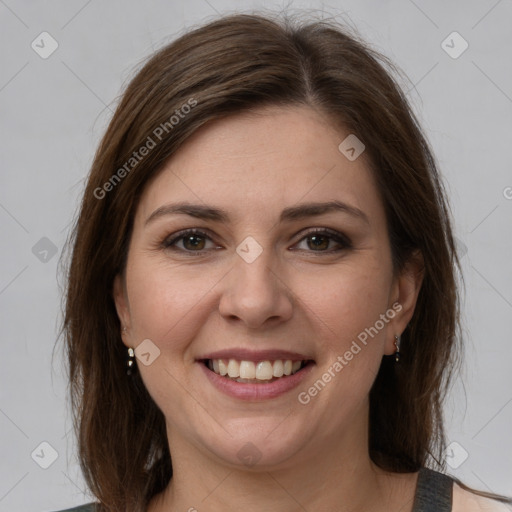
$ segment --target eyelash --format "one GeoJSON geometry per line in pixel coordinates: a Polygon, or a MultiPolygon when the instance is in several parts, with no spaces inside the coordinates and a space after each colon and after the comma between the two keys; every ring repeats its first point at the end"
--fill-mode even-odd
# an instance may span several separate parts
{"type": "MultiPolygon", "coordinates": [[[[308,231],[297,243],[297,244],[311,236],[318,235],[326,236],[343,247],[336,249],[315,251],[313,250],[305,250],[307,252],[322,254],[328,254],[337,253],[352,248],[352,244],[349,238],[344,234],[325,228],[319,228],[308,231]]],[[[206,232],[193,228],[191,229],[183,230],[165,239],[161,244],[161,248],[181,252],[190,255],[203,254],[211,249],[207,249],[195,251],[186,249],[177,248],[174,244],[188,236],[195,235],[211,240],[211,238],[206,232]]],[[[303,251],[304,249],[297,249],[303,251]]]]}

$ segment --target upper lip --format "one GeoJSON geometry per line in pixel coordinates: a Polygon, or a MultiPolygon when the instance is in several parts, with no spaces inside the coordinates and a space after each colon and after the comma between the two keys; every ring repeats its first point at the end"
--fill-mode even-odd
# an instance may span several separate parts
{"type": "Polygon", "coordinates": [[[213,352],[197,358],[197,360],[220,359],[226,360],[231,359],[258,362],[268,360],[288,360],[297,361],[312,360],[312,358],[306,355],[295,352],[273,349],[253,351],[255,350],[240,348],[236,348],[232,349],[225,349],[213,352]]]}

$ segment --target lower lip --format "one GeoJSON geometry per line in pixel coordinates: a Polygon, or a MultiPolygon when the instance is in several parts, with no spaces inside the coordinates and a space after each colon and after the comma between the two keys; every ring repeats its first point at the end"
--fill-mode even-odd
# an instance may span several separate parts
{"type": "Polygon", "coordinates": [[[304,368],[292,375],[280,378],[269,383],[254,384],[250,383],[240,383],[225,377],[219,375],[207,368],[203,362],[198,362],[206,376],[215,387],[220,391],[229,396],[244,400],[250,400],[254,401],[271,399],[282,395],[296,387],[305,379],[314,366],[313,362],[308,363],[304,368]]]}

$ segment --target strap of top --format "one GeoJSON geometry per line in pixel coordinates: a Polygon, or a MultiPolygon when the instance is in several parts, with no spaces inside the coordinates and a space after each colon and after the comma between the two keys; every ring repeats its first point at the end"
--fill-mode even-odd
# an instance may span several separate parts
{"type": "Polygon", "coordinates": [[[453,480],[447,475],[435,471],[428,468],[421,468],[419,473],[415,498],[413,508],[413,512],[451,512],[452,508],[453,490],[453,480]]]}

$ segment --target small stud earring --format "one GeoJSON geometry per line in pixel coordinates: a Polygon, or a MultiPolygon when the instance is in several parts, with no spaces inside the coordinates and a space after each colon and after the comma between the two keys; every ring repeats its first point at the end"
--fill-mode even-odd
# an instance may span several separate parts
{"type": "Polygon", "coordinates": [[[400,358],[400,350],[401,336],[397,335],[394,336],[395,339],[394,344],[396,349],[395,354],[395,362],[399,362],[400,358]]]}

